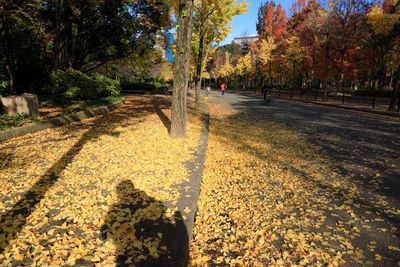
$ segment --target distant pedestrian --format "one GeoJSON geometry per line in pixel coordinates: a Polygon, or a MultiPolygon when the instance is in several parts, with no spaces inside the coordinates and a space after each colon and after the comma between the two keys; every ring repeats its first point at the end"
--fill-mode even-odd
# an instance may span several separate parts
{"type": "Polygon", "coordinates": [[[226,88],[226,87],[225,83],[221,83],[220,87],[221,91],[221,96],[224,96],[226,88]]]}
{"type": "Polygon", "coordinates": [[[206,94],[209,95],[211,90],[210,86],[208,85],[206,88],[206,94]]]}

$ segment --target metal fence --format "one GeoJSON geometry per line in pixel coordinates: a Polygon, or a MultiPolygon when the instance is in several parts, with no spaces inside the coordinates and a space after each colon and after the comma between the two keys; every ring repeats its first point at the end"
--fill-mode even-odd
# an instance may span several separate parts
{"type": "MultiPolygon", "coordinates": [[[[387,111],[390,103],[391,98],[385,97],[378,97],[376,93],[371,96],[361,96],[353,95],[353,93],[348,91],[329,91],[328,95],[326,100],[323,99],[324,95],[324,91],[320,90],[299,90],[277,89],[273,89],[272,92],[273,96],[298,99],[310,101],[325,102],[342,105],[349,106],[364,108],[368,108],[387,111]]],[[[396,102],[396,111],[400,113],[400,95],[396,102]]]]}

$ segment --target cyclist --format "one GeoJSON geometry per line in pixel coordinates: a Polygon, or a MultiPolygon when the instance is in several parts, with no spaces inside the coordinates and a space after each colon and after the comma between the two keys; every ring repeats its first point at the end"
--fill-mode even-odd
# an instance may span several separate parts
{"type": "Polygon", "coordinates": [[[264,82],[263,90],[264,100],[267,104],[271,103],[272,98],[271,93],[272,87],[268,85],[267,81],[265,84],[264,82]]]}

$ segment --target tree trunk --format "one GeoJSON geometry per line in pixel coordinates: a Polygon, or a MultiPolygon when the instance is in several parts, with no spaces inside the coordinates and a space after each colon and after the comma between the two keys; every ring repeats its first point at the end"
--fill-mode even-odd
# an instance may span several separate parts
{"type": "Polygon", "coordinates": [[[201,90],[201,86],[202,80],[201,76],[196,78],[195,91],[195,103],[196,109],[199,109],[200,105],[200,101],[201,97],[200,98],[201,90]]]}
{"type": "Polygon", "coordinates": [[[297,78],[295,72],[296,74],[296,61],[293,61],[293,74],[292,85],[292,89],[296,89],[297,84],[296,80],[297,78]]]}
{"type": "Polygon", "coordinates": [[[273,79],[272,76],[272,58],[269,63],[269,69],[270,81],[270,85],[271,87],[273,82],[272,79],[273,79]]]}
{"type": "Polygon", "coordinates": [[[385,85],[385,79],[386,75],[385,71],[381,71],[383,72],[379,74],[378,81],[378,90],[383,90],[385,85]]]}
{"type": "Polygon", "coordinates": [[[6,68],[9,75],[9,83],[10,93],[11,95],[15,95],[17,94],[16,85],[16,77],[14,69],[14,65],[13,63],[9,61],[9,56],[7,56],[7,59],[6,68]]]}
{"type": "Polygon", "coordinates": [[[10,93],[11,95],[15,95],[17,94],[16,85],[16,81],[14,51],[11,34],[11,24],[10,20],[6,18],[4,22],[4,29],[3,44],[5,52],[6,68],[9,78],[9,83],[10,93]]]}
{"type": "Polygon", "coordinates": [[[63,37],[62,26],[64,0],[56,0],[55,3],[55,28],[53,44],[53,71],[60,69],[62,58],[63,37]]]}
{"type": "Polygon", "coordinates": [[[172,104],[171,125],[170,136],[174,138],[185,137],[187,133],[186,127],[187,121],[187,90],[189,75],[189,60],[191,44],[191,38],[192,34],[191,30],[193,6],[193,0],[180,0],[177,23],[179,26],[177,31],[176,54],[176,58],[174,70],[174,76],[173,95],[172,104]]]}
{"type": "Polygon", "coordinates": [[[329,55],[329,43],[328,43],[325,48],[325,60],[324,64],[323,81],[323,92],[324,92],[323,96],[323,100],[325,101],[327,100],[328,90],[328,73],[329,71],[328,67],[329,55]]]}
{"type": "MultiPolygon", "coordinates": [[[[389,106],[388,111],[395,111],[396,109],[396,100],[399,98],[400,94],[400,66],[397,71],[397,73],[395,81],[393,85],[392,95],[391,98],[389,106]]],[[[400,106],[400,103],[399,104],[400,106]]]]}
{"type": "Polygon", "coordinates": [[[200,100],[201,84],[203,67],[204,47],[204,35],[201,33],[199,37],[199,46],[197,58],[196,71],[196,79],[195,92],[196,108],[198,109],[200,105],[200,100]]]}

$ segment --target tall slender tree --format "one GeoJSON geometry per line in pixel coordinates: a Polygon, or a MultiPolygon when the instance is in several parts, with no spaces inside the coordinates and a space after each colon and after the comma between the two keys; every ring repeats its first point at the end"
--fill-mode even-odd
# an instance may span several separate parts
{"type": "Polygon", "coordinates": [[[172,106],[171,123],[170,136],[174,138],[183,137],[187,136],[187,92],[189,77],[189,63],[191,46],[192,28],[193,0],[179,0],[176,6],[177,14],[177,30],[176,51],[174,71],[174,80],[173,91],[172,106]]]}
{"type": "Polygon", "coordinates": [[[199,106],[200,98],[200,92],[202,81],[202,75],[208,55],[213,43],[223,41],[229,33],[231,28],[230,25],[232,18],[237,15],[247,12],[247,4],[245,0],[240,3],[235,0],[200,0],[195,1],[194,8],[193,39],[192,46],[194,62],[195,62],[196,82],[195,88],[196,94],[196,106],[199,106]]]}
{"type": "Polygon", "coordinates": [[[15,52],[15,45],[16,33],[23,27],[31,27],[28,25],[33,25],[35,20],[40,1],[38,0],[4,0],[0,2],[0,32],[1,46],[0,50],[4,56],[5,60],[5,66],[9,79],[9,83],[10,93],[13,95],[17,94],[17,86],[16,88],[17,79],[16,74],[17,70],[15,52]]]}
{"type": "MultiPolygon", "coordinates": [[[[262,31],[260,35],[261,39],[265,39],[272,38],[275,45],[276,45],[276,49],[275,53],[270,55],[271,57],[275,57],[277,62],[280,62],[280,55],[284,47],[284,35],[286,31],[286,14],[281,4],[276,5],[273,1],[269,1],[264,4],[265,5],[260,7],[259,12],[264,11],[263,17],[262,21],[263,21],[262,28],[259,26],[262,31]]],[[[273,61],[272,58],[269,62],[269,66],[268,70],[271,84],[273,83],[273,61]]]]}
{"type": "Polygon", "coordinates": [[[372,26],[373,34],[373,40],[383,51],[381,58],[382,65],[385,69],[391,67],[393,70],[394,79],[391,99],[388,110],[394,112],[396,104],[396,99],[400,97],[400,66],[399,62],[400,56],[400,1],[385,0],[382,6],[374,6],[367,15],[368,19],[368,23],[372,26]]]}

